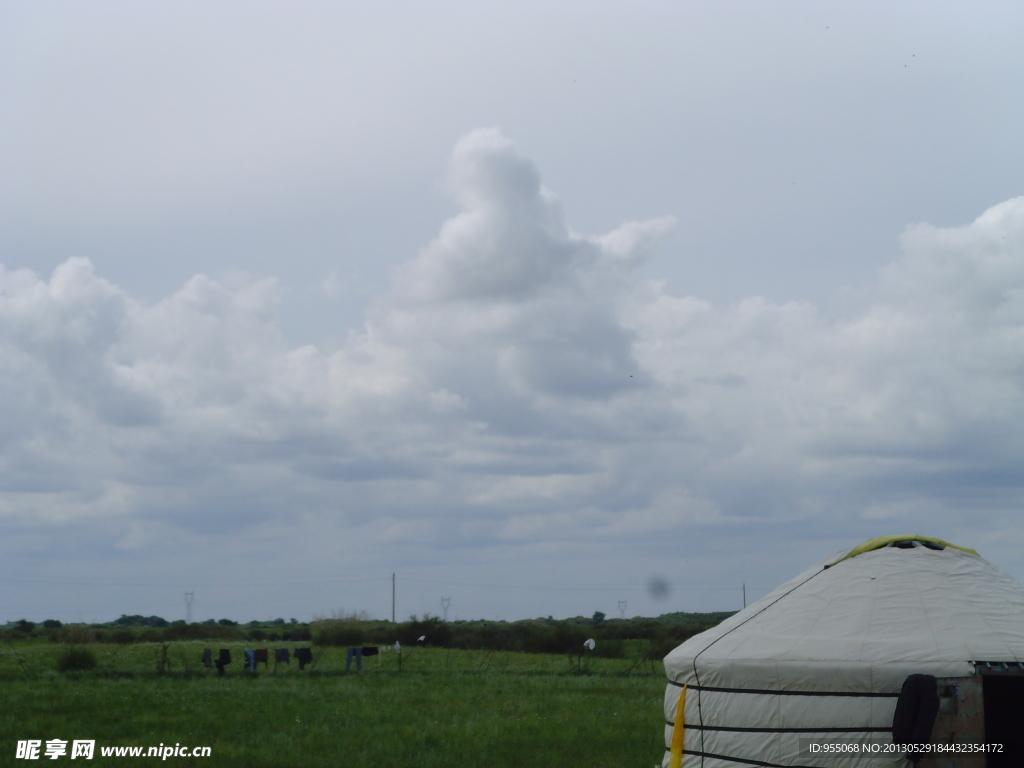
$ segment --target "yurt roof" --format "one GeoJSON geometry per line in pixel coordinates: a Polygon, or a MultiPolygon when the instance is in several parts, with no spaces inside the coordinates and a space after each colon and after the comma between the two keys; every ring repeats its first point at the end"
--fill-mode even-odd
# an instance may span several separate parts
{"type": "Polygon", "coordinates": [[[1024,587],[973,551],[928,537],[895,536],[873,539],[849,551],[828,557],[719,625],[686,641],[664,659],[670,680],[684,681],[699,664],[723,669],[723,663],[741,667],[779,665],[807,670],[867,665],[871,667],[942,662],[961,664],[972,661],[1024,662],[1024,587]]]}

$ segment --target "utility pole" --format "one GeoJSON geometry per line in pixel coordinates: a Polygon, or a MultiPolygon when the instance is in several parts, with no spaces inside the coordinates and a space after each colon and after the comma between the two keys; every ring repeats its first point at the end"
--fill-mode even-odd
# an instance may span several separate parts
{"type": "Polygon", "coordinates": [[[620,612],[620,618],[624,619],[627,606],[627,600],[619,600],[618,605],[620,612]]]}
{"type": "Polygon", "coordinates": [[[743,608],[747,607],[746,606],[745,587],[745,581],[742,586],[743,602],[743,608]]]}
{"type": "Polygon", "coordinates": [[[194,599],[194,591],[186,591],[184,597],[186,605],[186,624],[191,624],[191,606],[194,599]]]}
{"type": "Polygon", "coordinates": [[[395,618],[395,574],[393,571],[392,578],[392,624],[396,623],[395,618]]]}
{"type": "Polygon", "coordinates": [[[450,603],[450,597],[441,597],[441,604],[443,609],[444,617],[444,621],[447,622],[448,620],[448,611],[450,603]]]}

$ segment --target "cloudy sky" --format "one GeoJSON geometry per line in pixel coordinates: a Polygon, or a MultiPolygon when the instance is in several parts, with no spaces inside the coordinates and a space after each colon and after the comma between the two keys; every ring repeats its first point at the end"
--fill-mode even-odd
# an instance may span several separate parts
{"type": "Polygon", "coordinates": [[[110,620],[125,612],[185,618],[184,591],[194,591],[193,618],[309,618],[345,610],[391,617],[391,573],[397,573],[397,616],[440,612],[447,596],[450,618],[608,615],[730,609],[759,596],[821,557],[875,535],[916,531],[971,546],[1019,579],[1024,577],[1024,104],[1023,8],[1017,3],[196,3],[1,3],[0,15],[0,619],[110,620]],[[648,587],[659,578],[670,586],[659,600],[648,587]]]}

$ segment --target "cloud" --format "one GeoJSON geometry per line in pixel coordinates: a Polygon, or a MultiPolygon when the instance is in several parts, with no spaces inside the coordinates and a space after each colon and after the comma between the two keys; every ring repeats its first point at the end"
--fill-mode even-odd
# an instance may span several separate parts
{"type": "Polygon", "coordinates": [[[464,136],[453,152],[449,184],[462,210],[396,275],[392,289],[377,299],[362,329],[338,349],[289,348],[277,324],[278,289],[273,279],[228,286],[200,274],[162,301],[146,305],[96,274],[88,260],[71,258],[45,279],[23,270],[0,272],[0,516],[31,532],[85,518],[110,527],[109,545],[133,550],[237,536],[240,528],[285,540],[316,518],[365,538],[366,548],[412,546],[425,557],[443,547],[557,545],[567,552],[582,542],[648,541],[737,524],[863,526],[928,527],[929,531],[1005,530],[1023,498],[1019,469],[1024,453],[1024,197],[1006,201],[961,228],[910,227],[901,238],[903,257],[883,270],[872,293],[858,310],[838,319],[810,303],[775,303],[755,296],[727,306],[668,293],[637,270],[673,224],[670,218],[628,223],[600,237],[574,233],[534,165],[495,128],[464,136]]]}

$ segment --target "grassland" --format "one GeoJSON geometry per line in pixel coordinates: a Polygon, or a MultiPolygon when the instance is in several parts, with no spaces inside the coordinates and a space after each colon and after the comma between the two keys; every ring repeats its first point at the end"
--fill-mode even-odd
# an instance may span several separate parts
{"type": "MultiPolygon", "coordinates": [[[[266,768],[273,766],[437,766],[539,767],[566,766],[650,767],[661,759],[663,671],[658,662],[636,666],[628,659],[569,659],[565,656],[421,648],[405,648],[400,669],[394,651],[366,659],[362,671],[346,673],[344,648],[314,648],[315,665],[300,673],[295,664],[249,673],[242,671],[242,650],[256,643],[176,642],[166,648],[170,665],[162,675],[156,671],[162,644],[91,644],[98,666],[87,672],[56,673],[56,661],[65,646],[38,642],[0,646],[0,765],[31,764],[13,758],[18,739],[96,739],[97,749],[93,764],[152,764],[155,758],[101,758],[99,746],[152,746],[177,743],[212,747],[212,758],[168,757],[167,763],[266,768]],[[223,678],[199,664],[203,647],[231,648],[234,661],[223,678]]],[[[639,658],[639,648],[626,655],[639,658]]]]}

